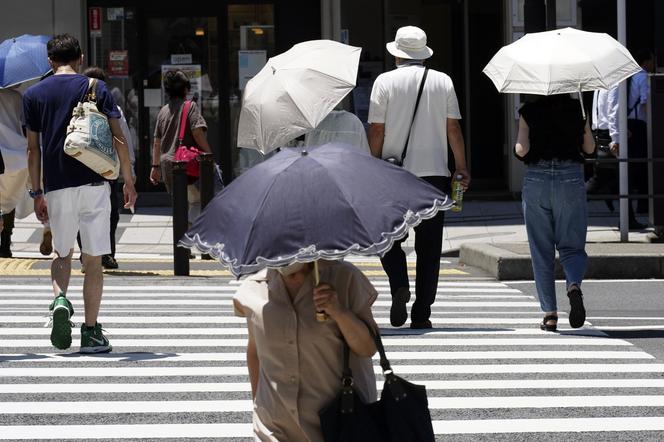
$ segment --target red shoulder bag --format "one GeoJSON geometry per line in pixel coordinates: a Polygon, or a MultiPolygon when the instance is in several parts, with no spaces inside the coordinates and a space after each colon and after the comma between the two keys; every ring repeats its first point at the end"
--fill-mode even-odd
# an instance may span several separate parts
{"type": "Polygon", "coordinates": [[[198,155],[205,152],[194,146],[184,146],[184,136],[188,115],[191,105],[191,101],[187,100],[184,104],[182,112],[179,126],[178,147],[174,156],[174,161],[182,161],[187,162],[186,173],[191,182],[199,178],[199,165],[197,159],[198,155]]]}

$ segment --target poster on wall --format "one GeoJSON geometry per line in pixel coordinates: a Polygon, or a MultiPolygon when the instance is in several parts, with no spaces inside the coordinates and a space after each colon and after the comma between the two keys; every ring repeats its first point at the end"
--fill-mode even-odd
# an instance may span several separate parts
{"type": "Polygon", "coordinates": [[[107,70],[109,77],[116,78],[127,78],[129,74],[129,69],[128,50],[113,50],[109,52],[107,70]]]}
{"type": "Polygon", "coordinates": [[[168,96],[165,91],[164,86],[164,74],[170,70],[179,70],[184,72],[188,76],[191,86],[190,92],[187,96],[187,99],[196,102],[200,105],[201,104],[202,84],[202,70],[200,64],[195,64],[185,65],[180,64],[176,65],[161,65],[161,79],[162,77],[161,85],[163,101],[162,103],[166,103],[168,100],[168,96]]]}
{"type": "Polygon", "coordinates": [[[248,81],[256,75],[263,67],[266,63],[267,59],[267,52],[264,50],[240,50],[238,53],[238,67],[239,89],[244,90],[248,81]]]}
{"type": "Polygon", "coordinates": [[[90,37],[101,37],[102,33],[102,7],[90,7],[89,10],[88,22],[89,32],[90,37]]]}

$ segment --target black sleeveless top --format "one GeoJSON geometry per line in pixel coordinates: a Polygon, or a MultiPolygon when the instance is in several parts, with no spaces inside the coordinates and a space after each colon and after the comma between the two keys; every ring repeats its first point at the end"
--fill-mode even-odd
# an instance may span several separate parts
{"type": "Polygon", "coordinates": [[[584,159],[581,152],[585,125],[579,101],[573,99],[567,94],[540,97],[536,101],[523,105],[519,112],[529,126],[530,151],[521,159],[527,164],[532,164],[542,160],[568,160],[583,163],[584,159]]]}

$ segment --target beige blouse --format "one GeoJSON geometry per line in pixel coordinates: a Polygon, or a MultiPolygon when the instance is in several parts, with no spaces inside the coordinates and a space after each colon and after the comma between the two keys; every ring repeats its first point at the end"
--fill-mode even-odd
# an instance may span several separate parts
{"type": "MultiPolygon", "coordinates": [[[[307,441],[323,441],[318,414],[340,391],[343,360],[342,335],[334,320],[330,319],[323,323],[316,322],[313,298],[313,272],[308,276],[292,302],[280,274],[274,270],[265,270],[247,278],[234,297],[243,309],[235,313],[245,317],[256,344],[260,369],[253,416],[255,439],[261,441],[302,442],[307,441]]],[[[351,264],[339,261],[320,262],[320,281],[331,285],[337,291],[340,303],[372,325],[371,307],[378,293],[361,271],[351,264]]],[[[371,402],[376,400],[376,382],[371,358],[355,356],[351,351],[351,366],[355,385],[364,401],[371,402]]]]}

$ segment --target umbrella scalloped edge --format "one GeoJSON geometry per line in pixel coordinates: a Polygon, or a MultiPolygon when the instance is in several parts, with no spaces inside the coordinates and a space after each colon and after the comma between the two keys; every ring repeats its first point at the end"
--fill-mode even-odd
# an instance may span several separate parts
{"type": "Polygon", "coordinates": [[[222,243],[210,244],[202,240],[198,234],[191,236],[186,233],[177,246],[191,249],[194,248],[217,259],[221,264],[227,267],[234,276],[239,277],[257,272],[267,267],[281,267],[297,262],[310,262],[321,259],[330,260],[339,260],[351,254],[366,256],[382,256],[391,249],[394,243],[407,235],[410,229],[418,225],[424,220],[432,218],[440,211],[450,209],[454,202],[447,196],[443,201],[436,199],[431,207],[417,212],[408,211],[404,216],[404,221],[394,231],[382,233],[382,240],[367,247],[363,247],[358,244],[354,244],[344,250],[317,250],[315,245],[310,245],[299,249],[296,253],[276,258],[257,257],[254,262],[247,264],[238,264],[238,258],[232,258],[224,251],[225,245],[222,243]]]}

